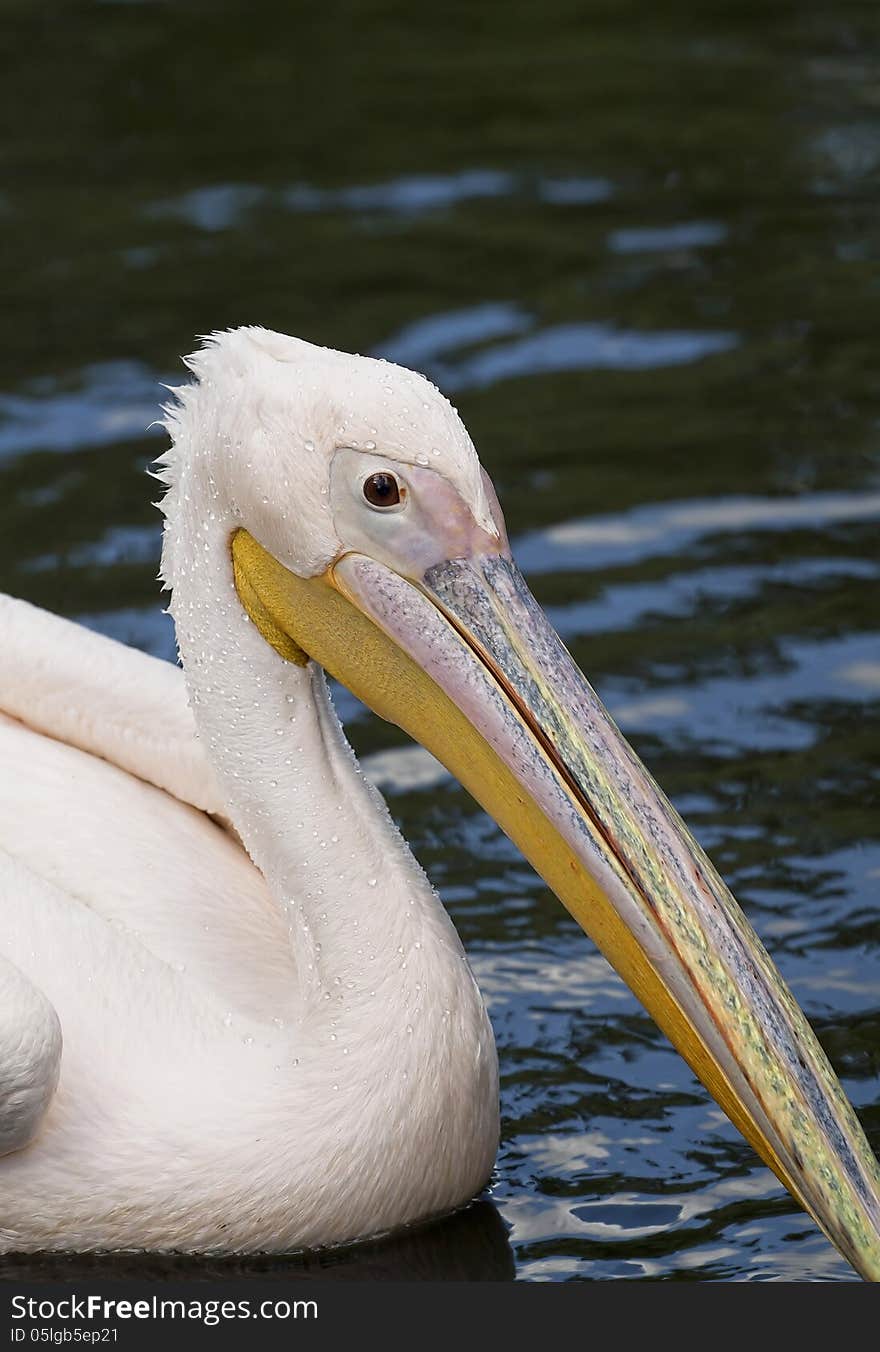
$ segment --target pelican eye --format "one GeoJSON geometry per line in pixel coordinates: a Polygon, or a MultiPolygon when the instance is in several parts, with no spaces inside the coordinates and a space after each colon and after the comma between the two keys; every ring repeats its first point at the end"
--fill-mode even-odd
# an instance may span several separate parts
{"type": "Polygon", "coordinates": [[[373,506],[379,508],[385,508],[394,506],[400,503],[402,495],[401,489],[395,477],[389,473],[380,472],[372,475],[365,480],[363,487],[364,498],[373,506]]]}

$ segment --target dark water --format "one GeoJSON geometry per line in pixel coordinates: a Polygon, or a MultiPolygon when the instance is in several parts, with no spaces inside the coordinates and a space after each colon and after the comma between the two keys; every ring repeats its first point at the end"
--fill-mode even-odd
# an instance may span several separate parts
{"type": "MultiPolygon", "coordinates": [[[[174,648],[155,585],[160,531],[144,469],[163,441],[147,426],[196,333],[252,321],[345,349],[380,353],[425,370],[453,395],[499,488],[518,558],[573,653],[730,881],[816,1027],[877,1148],[880,1143],[880,818],[876,809],[880,745],[878,335],[880,331],[880,14],[873,3],[651,3],[641,0],[415,7],[391,0],[317,6],[3,3],[3,301],[0,322],[0,587],[169,658],[174,648]]],[[[342,694],[349,730],[456,919],[489,1002],[502,1056],[504,1130],[490,1199],[435,1229],[306,1264],[309,1275],[511,1277],[524,1279],[847,1280],[851,1272],[765,1170],[516,852],[455,784],[342,694]]],[[[290,1271],[296,1263],[255,1261],[251,1270],[290,1271]]],[[[165,1270],[162,1262],[127,1260],[144,1273],[165,1270]]]]}

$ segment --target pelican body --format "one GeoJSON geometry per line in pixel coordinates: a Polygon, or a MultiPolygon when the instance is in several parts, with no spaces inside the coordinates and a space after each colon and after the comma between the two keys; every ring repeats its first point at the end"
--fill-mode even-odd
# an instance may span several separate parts
{"type": "Polygon", "coordinates": [[[165,527],[161,574],[170,594],[183,672],[8,597],[0,606],[0,1249],[274,1251],[352,1241],[451,1210],[472,1198],[490,1177],[498,1142],[498,1070],[491,1026],[459,940],[442,904],[355,760],[328,697],[325,670],[429,748],[493,815],[626,980],[735,1123],[863,1277],[880,1278],[880,1188],[876,1161],[814,1034],[722,881],[616,727],[536,605],[512,559],[497,498],[456,411],[422,375],[251,327],[213,336],[188,363],[196,379],[177,390],[165,416],[172,443],[161,462],[165,527]]]}

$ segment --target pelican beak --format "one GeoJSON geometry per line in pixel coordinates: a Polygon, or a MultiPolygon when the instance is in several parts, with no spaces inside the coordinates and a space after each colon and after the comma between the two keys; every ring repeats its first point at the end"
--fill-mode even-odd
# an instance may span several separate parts
{"type": "Polygon", "coordinates": [[[382,717],[399,725],[432,752],[494,817],[609,960],[737,1127],[858,1272],[868,1280],[880,1280],[880,1171],[853,1110],[803,1014],[723,881],[609,716],[530,593],[501,538],[497,548],[472,551],[406,575],[363,554],[346,553],[322,577],[299,579],[242,529],[232,539],[238,594],[266,638],[287,659],[313,658],[382,717]]]}

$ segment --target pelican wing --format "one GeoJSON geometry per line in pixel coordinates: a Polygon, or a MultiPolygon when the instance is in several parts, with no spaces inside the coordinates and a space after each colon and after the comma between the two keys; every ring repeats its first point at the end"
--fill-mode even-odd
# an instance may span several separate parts
{"type": "Polygon", "coordinates": [[[181,670],[23,601],[0,594],[0,711],[42,735],[96,756],[221,820],[226,812],[210,766],[197,739],[181,670]]]}
{"type": "MultiPolygon", "coordinates": [[[[229,1010],[261,1019],[286,1015],[294,987],[284,925],[262,878],[234,836],[220,826],[222,802],[196,737],[180,670],[20,601],[0,596],[0,850],[38,879],[70,898],[72,924],[83,906],[212,996],[229,1010]]],[[[49,953],[40,947],[33,976],[45,989],[47,972],[68,963],[70,933],[59,927],[49,953]]],[[[0,953],[27,969],[26,910],[17,945],[0,939],[0,953]]]]}

